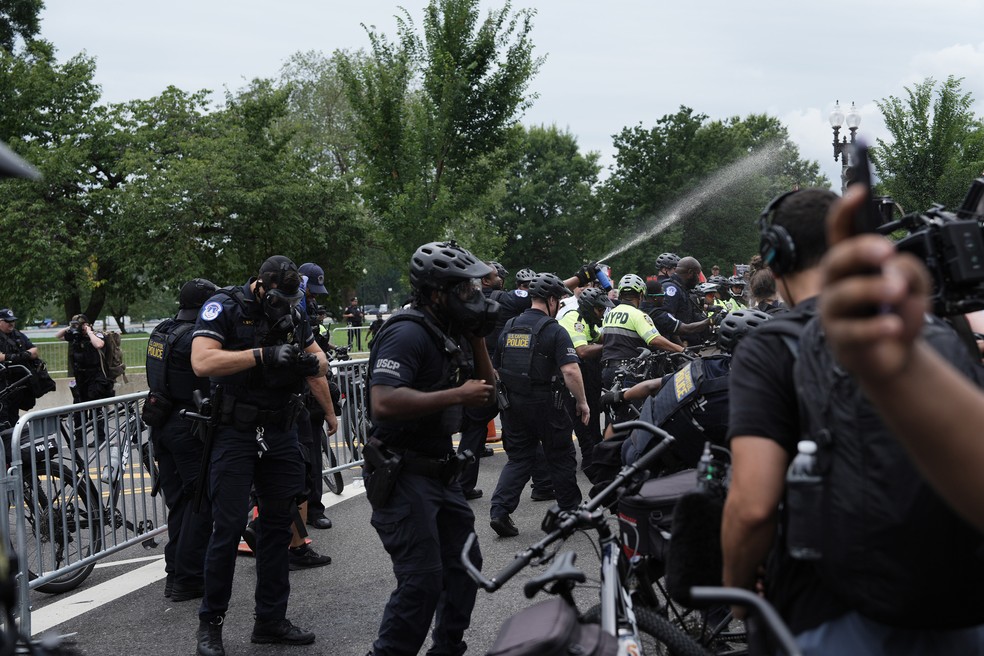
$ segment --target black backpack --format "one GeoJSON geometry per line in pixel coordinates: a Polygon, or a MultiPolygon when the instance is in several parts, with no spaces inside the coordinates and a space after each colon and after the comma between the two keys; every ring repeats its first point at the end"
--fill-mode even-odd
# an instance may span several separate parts
{"type": "MultiPolygon", "coordinates": [[[[659,472],[665,474],[696,467],[706,441],[724,447],[726,437],[729,411],[729,397],[728,386],[731,364],[731,354],[720,354],[694,360],[665,379],[660,391],[644,403],[640,419],[658,425],[678,439],[660,459],[659,472]]],[[[651,448],[653,437],[650,432],[635,429],[623,446],[623,464],[630,464],[651,448]]]]}
{"type": "MultiPolygon", "coordinates": [[[[819,467],[825,481],[821,516],[814,519],[823,526],[822,558],[815,563],[824,585],[849,607],[874,620],[897,627],[919,629],[944,629],[973,626],[984,622],[984,541],[981,534],[962,519],[923,481],[908,456],[865,397],[853,378],[838,366],[827,346],[818,316],[804,326],[784,321],[769,322],[761,330],[784,332],[783,339],[795,356],[794,377],[799,402],[802,437],[817,442],[819,467]],[[797,342],[794,332],[802,331],[797,342]]],[[[969,378],[979,382],[980,370],[955,332],[940,320],[928,319],[922,335],[928,343],[969,378]]]]}

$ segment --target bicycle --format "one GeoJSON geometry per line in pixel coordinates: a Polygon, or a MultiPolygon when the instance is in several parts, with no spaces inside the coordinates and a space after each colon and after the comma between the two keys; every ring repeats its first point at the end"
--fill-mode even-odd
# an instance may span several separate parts
{"type": "MultiPolygon", "coordinates": [[[[8,504],[8,527],[17,525],[17,515],[22,515],[32,539],[24,538],[27,548],[22,556],[27,561],[29,578],[33,580],[46,571],[53,571],[79,561],[101,548],[102,537],[87,530],[89,508],[96,504],[97,492],[86,480],[80,477],[71,462],[61,457],[58,439],[49,435],[32,437],[30,427],[26,426],[20,446],[23,484],[23,505],[8,504]]],[[[58,593],[74,589],[91,573],[95,564],[89,564],[38,586],[39,592],[58,593]]],[[[18,370],[23,372],[20,378],[8,384],[0,393],[0,404],[6,403],[8,398],[28,384],[32,372],[22,365],[0,366],[0,371],[8,373],[18,370]]],[[[11,444],[14,427],[9,425],[1,431],[7,461],[10,462],[11,444]]]]}
{"type": "MultiPolygon", "coordinates": [[[[682,656],[705,656],[712,653],[663,616],[659,609],[638,602],[630,586],[631,564],[627,563],[603,513],[603,509],[612,500],[639,488],[648,475],[645,468],[656,460],[675,439],[657,427],[642,421],[630,421],[618,426],[619,430],[643,429],[663,438],[661,442],[632,465],[626,467],[604,490],[572,512],[564,512],[555,507],[548,512],[542,525],[548,536],[516,555],[513,561],[491,579],[486,578],[468,558],[476,537],[474,533],[467,540],[461,555],[462,561],[472,578],[486,591],[494,592],[530,563],[551,565],[544,573],[528,581],[523,592],[530,599],[543,589],[564,601],[548,609],[562,617],[564,607],[576,620],[567,626],[597,625],[598,635],[583,636],[580,631],[559,639],[580,640],[596,648],[592,653],[649,655],[670,653],[682,656]],[[587,582],[585,574],[573,566],[577,555],[570,551],[546,553],[551,544],[568,540],[576,531],[597,532],[596,552],[601,559],[600,582],[600,603],[583,613],[578,613],[573,591],[577,584],[587,582]]],[[[767,602],[747,591],[713,587],[700,587],[690,589],[690,597],[696,603],[741,604],[753,609],[752,617],[763,620],[786,654],[800,654],[792,637],[767,602]]],[[[541,638],[549,628],[537,623],[544,607],[539,604],[515,615],[503,626],[490,653],[508,653],[516,656],[539,653],[544,649],[541,638]]]]}
{"type": "Polygon", "coordinates": [[[677,471],[645,481],[636,494],[623,496],[618,502],[618,518],[624,554],[630,563],[629,584],[637,603],[653,608],[702,646],[719,654],[739,655],[747,653],[748,638],[744,624],[734,618],[725,605],[710,609],[695,608],[687,597],[692,577],[698,577],[700,583],[719,583],[720,561],[719,535],[705,528],[708,521],[719,523],[730,470],[730,451],[707,442],[697,467],[677,471]]]}
{"type": "MultiPolygon", "coordinates": [[[[146,509],[137,507],[137,501],[148,489],[155,495],[158,476],[147,429],[140,418],[138,402],[130,401],[120,409],[104,411],[105,437],[99,437],[100,427],[84,422],[77,434],[69,416],[58,420],[56,432],[45,437],[46,452],[36,449],[37,463],[41,474],[25,480],[25,504],[34,539],[26,556],[31,577],[36,579],[35,573],[54,571],[100,551],[104,544],[118,545],[117,530],[139,535],[155,530],[156,510],[151,517],[146,509]],[[134,450],[139,451],[140,472],[130,467],[134,450]],[[51,549],[43,549],[43,544],[52,544],[51,549]],[[133,500],[132,507],[127,505],[128,498],[133,500]]],[[[77,588],[91,573],[96,563],[90,563],[36,587],[39,591],[52,594],[62,593],[77,588]]],[[[158,547],[157,541],[152,537],[141,542],[145,548],[158,547]]],[[[28,429],[41,428],[44,424],[43,420],[32,422],[28,429]]]]}
{"type": "MultiPolygon", "coordinates": [[[[651,608],[635,607],[620,558],[621,547],[604,514],[604,508],[612,496],[618,497],[639,485],[646,475],[645,468],[673,443],[674,437],[656,427],[637,420],[618,425],[619,430],[643,428],[662,438],[661,442],[636,463],[625,468],[605,489],[572,512],[560,511],[556,506],[549,511],[542,525],[548,536],[516,555],[513,561],[491,579],[486,578],[468,557],[476,538],[475,534],[470,535],[462,551],[462,560],[471,577],[486,591],[494,592],[521,570],[533,563],[538,565],[552,563],[545,573],[528,581],[523,593],[530,599],[543,589],[560,597],[579,619],[598,626],[598,630],[604,634],[598,640],[617,643],[618,652],[628,654],[656,654],[660,645],[668,646],[674,653],[686,656],[705,656],[706,652],[685,634],[651,608]],[[546,553],[553,543],[565,541],[578,531],[594,531],[597,535],[597,552],[601,558],[600,581],[600,603],[582,614],[578,613],[573,594],[575,584],[587,582],[586,575],[573,565],[577,555],[571,551],[546,553]]],[[[510,641],[511,636],[500,634],[497,644],[510,641]]]]}

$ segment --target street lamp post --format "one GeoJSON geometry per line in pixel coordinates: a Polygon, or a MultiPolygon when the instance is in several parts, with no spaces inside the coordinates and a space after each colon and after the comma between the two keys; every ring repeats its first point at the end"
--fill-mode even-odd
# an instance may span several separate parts
{"type": "Polygon", "coordinates": [[[833,110],[829,116],[829,120],[833,130],[833,145],[835,162],[839,159],[842,163],[841,180],[842,196],[845,192],[848,180],[848,169],[851,165],[849,152],[847,148],[848,144],[855,144],[856,134],[861,118],[853,101],[846,118],[840,107],[839,101],[837,101],[833,110]],[[845,122],[850,134],[849,141],[847,136],[840,137],[840,130],[845,122]]]}

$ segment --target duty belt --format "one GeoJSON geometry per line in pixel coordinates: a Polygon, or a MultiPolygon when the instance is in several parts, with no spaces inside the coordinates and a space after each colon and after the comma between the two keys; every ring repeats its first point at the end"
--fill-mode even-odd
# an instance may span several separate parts
{"type": "Polygon", "coordinates": [[[435,458],[418,455],[411,451],[406,451],[401,454],[403,458],[403,469],[407,472],[440,480],[446,485],[455,480],[464,463],[453,454],[442,458],[435,458]]]}

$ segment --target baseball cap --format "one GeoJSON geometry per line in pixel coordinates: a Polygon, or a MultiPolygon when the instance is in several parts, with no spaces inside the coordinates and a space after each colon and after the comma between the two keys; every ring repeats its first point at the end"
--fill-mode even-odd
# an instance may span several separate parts
{"type": "Polygon", "coordinates": [[[0,320],[4,321],[13,322],[17,321],[17,317],[16,317],[11,309],[7,308],[2,308],[4,309],[0,309],[0,320]]]}
{"type": "Polygon", "coordinates": [[[309,262],[301,265],[299,269],[300,274],[308,277],[307,287],[312,293],[319,294],[328,294],[327,290],[324,285],[324,272],[323,268],[314,263],[309,262]]]}

